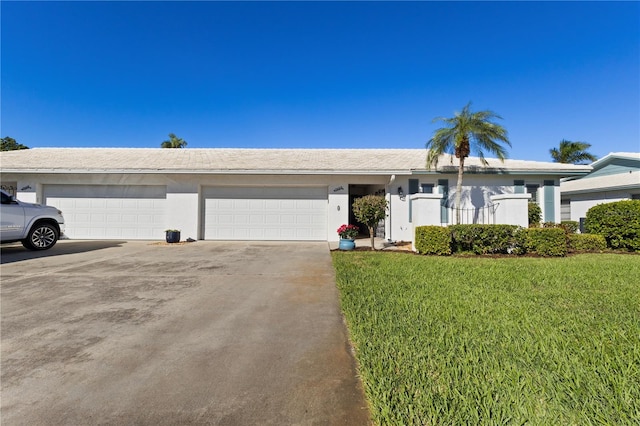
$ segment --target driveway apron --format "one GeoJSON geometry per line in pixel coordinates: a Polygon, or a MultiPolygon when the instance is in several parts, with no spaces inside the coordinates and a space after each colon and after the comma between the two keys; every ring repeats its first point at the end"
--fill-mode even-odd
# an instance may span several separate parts
{"type": "Polygon", "coordinates": [[[270,425],[368,425],[369,415],[339,307],[335,279],[327,243],[298,243],[202,242],[175,244],[144,242],[102,242],[62,241],[45,253],[29,253],[18,247],[3,247],[1,272],[1,365],[2,393],[0,418],[2,425],[161,424],[270,425]]]}

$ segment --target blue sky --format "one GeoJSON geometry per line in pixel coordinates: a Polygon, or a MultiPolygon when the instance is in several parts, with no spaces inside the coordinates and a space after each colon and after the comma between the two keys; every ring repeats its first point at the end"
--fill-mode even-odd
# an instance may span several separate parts
{"type": "Polygon", "coordinates": [[[600,157],[612,151],[640,151],[640,2],[134,2],[1,2],[1,133],[31,147],[158,147],[171,131],[186,140],[189,148],[224,147],[265,148],[422,148],[439,125],[431,120],[437,116],[450,117],[471,100],[475,109],[490,109],[501,115],[511,141],[510,158],[550,161],[549,150],[563,139],[592,143],[591,152],[600,157]]]}

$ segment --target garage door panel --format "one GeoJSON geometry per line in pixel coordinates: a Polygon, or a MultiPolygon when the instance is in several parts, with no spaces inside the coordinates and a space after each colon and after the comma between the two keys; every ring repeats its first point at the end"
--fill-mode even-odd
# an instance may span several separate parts
{"type": "Polygon", "coordinates": [[[126,223],[126,219],[123,215],[111,214],[107,214],[105,220],[108,224],[113,225],[117,225],[120,223],[126,223]]]}
{"type": "MultiPolygon", "coordinates": [[[[133,224],[137,223],[138,219],[138,217],[137,215],[129,214],[124,214],[120,217],[121,219],[123,224],[125,225],[129,224],[133,224]]],[[[119,216],[114,216],[112,217],[116,218],[119,216]]]]}
{"type": "Polygon", "coordinates": [[[70,238],[81,239],[159,239],[163,237],[166,226],[166,186],[137,186],[99,185],[45,185],[44,191],[46,203],[57,207],[62,210],[65,218],[65,232],[70,238]]]}
{"type": "Polygon", "coordinates": [[[315,225],[326,225],[326,220],[324,217],[320,217],[316,215],[315,215],[311,217],[311,223],[315,225]]]}
{"type": "Polygon", "coordinates": [[[266,221],[264,217],[261,215],[251,215],[249,218],[249,220],[250,224],[255,225],[264,225],[266,221]]]}
{"type": "Polygon", "coordinates": [[[89,222],[99,223],[101,222],[105,222],[107,217],[108,216],[103,213],[98,213],[94,214],[90,214],[89,217],[89,222]]]}
{"type": "Polygon", "coordinates": [[[271,210],[279,210],[281,207],[281,202],[278,200],[264,200],[264,205],[266,209],[271,210]]]}
{"type": "Polygon", "coordinates": [[[257,240],[326,240],[327,202],[327,187],[321,187],[285,187],[244,188],[240,187],[211,187],[203,189],[204,207],[204,239],[257,240]]]}
{"type": "MultiPolygon", "coordinates": [[[[98,201],[103,205],[101,206],[107,209],[120,209],[125,208],[123,201],[124,200],[116,199],[107,199],[98,201]]],[[[135,203],[133,203],[133,207],[136,207],[135,203]]]]}
{"type": "Polygon", "coordinates": [[[229,200],[224,199],[220,200],[211,200],[212,204],[213,202],[213,207],[217,209],[224,209],[228,210],[233,209],[234,205],[234,200],[229,200]]]}
{"type": "Polygon", "coordinates": [[[281,223],[280,219],[282,218],[278,215],[274,214],[266,214],[264,217],[264,223],[268,225],[276,225],[281,223]]]}
{"type": "Polygon", "coordinates": [[[262,240],[266,239],[265,230],[257,229],[250,229],[248,233],[249,237],[249,239],[254,240],[262,240]]]}
{"type": "Polygon", "coordinates": [[[125,209],[149,208],[153,209],[153,204],[149,205],[151,206],[146,206],[142,204],[139,200],[133,200],[124,199],[122,200],[109,200],[114,202],[114,206],[115,206],[115,202],[119,203],[119,207],[125,209]]]}
{"type": "MultiPolygon", "coordinates": [[[[79,222],[85,223],[89,223],[91,218],[89,214],[86,214],[78,213],[76,214],[75,215],[75,220],[79,222]]],[[[61,209],[62,210],[66,221],[66,216],[70,214],[71,213],[65,213],[66,211],[70,211],[70,209],[65,210],[61,209]]]]}
{"type": "Polygon", "coordinates": [[[92,204],[92,200],[88,199],[87,200],[83,199],[79,199],[75,200],[71,199],[73,200],[69,200],[69,205],[65,207],[84,209],[90,209],[93,207],[92,204]]]}

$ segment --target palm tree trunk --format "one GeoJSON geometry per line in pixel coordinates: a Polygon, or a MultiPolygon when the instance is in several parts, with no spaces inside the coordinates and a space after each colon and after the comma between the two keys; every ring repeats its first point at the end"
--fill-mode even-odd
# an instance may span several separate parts
{"type": "Polygon", "coordinates": [[[456,189],[456,200],[455,204],[456,212],[456,224],[460,224],[461,218],[461,205],[462,187],[463,175],[464,163],[465,157],[460,157],[459,160],[459,166],[457,182],[456,189]]]}

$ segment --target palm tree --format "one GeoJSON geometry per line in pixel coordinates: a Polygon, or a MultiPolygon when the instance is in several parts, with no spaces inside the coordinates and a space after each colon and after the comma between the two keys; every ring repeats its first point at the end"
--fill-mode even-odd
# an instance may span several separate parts
{"type": "MultiPolygon", "coordinates": [[[[464,166],[465,160],[472,151],[478,156],[483,165],[487,167],[488,163],[484,157],[485,152],[496,155],[502,162],[507,156],[505,149],[499,142],[512,146],[507,137],[507,132],[505,128],[490,120],[503,118],[489,110],[474,112],[470,111],[471,101],[460,112],[456,112],[454,117],[450,118],[436,117],[433,122],[443,121],[446,126],[438,129],[434,132],[433,137],[425,144],[428,151],[426,165],[429,170],[433,164],[437,167],[438,159],[443,153],[454,154],[459,162],[456,192],[456,205],[457,209],[456,222],[460,223],[460,212],[464,166]]],[[[453,155],[450,160],[453,164],[453,155]]]]}
{"type": "Polygon", "coordinates": [[[171,133],[168,135],[170,139],[165,141],[161,143],[161,148],[182,148],[186,147],[187,144],[188,143],[181,138],[178,138],[175,134],[171,133]]]}
{"type": "Polygon", "coordinates": [[[560,143],[558,148],[553,148],[549,150],[550,154],[554,161],[558,163],[581,164],[585,164],[585,161],[593,162],[597,160],[597,157],[586,151],[591,147],[591,144],[583,142],[574,142],[563,139],[560,143]]]}

